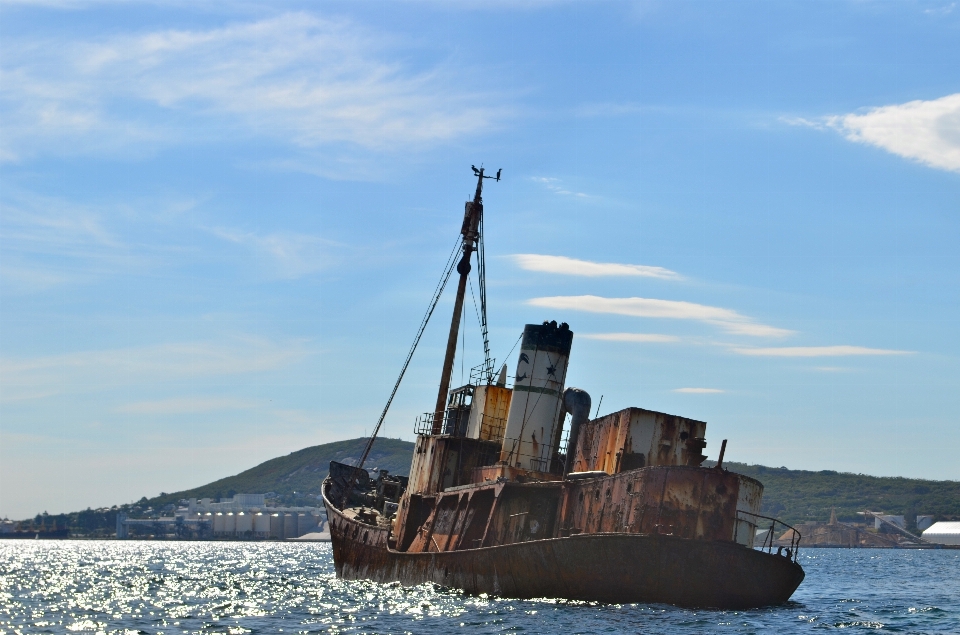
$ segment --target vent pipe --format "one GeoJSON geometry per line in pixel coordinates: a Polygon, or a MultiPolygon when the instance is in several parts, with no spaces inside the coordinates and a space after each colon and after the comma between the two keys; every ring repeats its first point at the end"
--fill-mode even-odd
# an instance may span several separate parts
{"type": "Polygon", "coordinates": [[[591,397],[586,391],[571,386],[564,391],[562,403],[561,422],[567,412],[571,414],[571,426],[566,450],[564,472],[564,476],[572,470],[575,459],[574,453],[576,452],[580,426],[589,421],[589,414],[591,407],[591,397]]]}

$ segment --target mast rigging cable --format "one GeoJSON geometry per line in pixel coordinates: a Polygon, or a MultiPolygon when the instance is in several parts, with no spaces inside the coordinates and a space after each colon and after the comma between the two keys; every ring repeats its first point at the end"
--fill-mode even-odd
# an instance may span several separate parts
{"type": "Polygon", "coordinates": [[[456,255],[461,247],[461,239],[458,238],[446,264],[446,270],[438,284],[427,310],[422,320],[416,336],[411,346],[400,373],[375,428],[366,445],[357,467],[362,468],[370,452],[381,427],[421,338],[434,311],[457,262],[456,255]]]}

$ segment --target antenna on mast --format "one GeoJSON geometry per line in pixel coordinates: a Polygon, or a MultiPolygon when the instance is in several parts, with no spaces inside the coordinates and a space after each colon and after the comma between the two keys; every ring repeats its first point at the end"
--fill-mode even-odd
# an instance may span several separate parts
{"type": "Polygon", "coordinates": [[[487,176],[483,174],[484,168],[477,169],[475,166],[471,166],[478,179],[478,185],[476,199],[481,201],[479,214],[477,246],[478,258],[478,271],[480,302],[481,326],[485,356],[483,371],[487,384],[493,383],[494,368],[490,355],[486,295],[486,272],[484,242],[483,221],[481,191],[483,178],[492,179],[498,182],[501,177],[502,169],[498,169],[496,176],[487,176]]]}

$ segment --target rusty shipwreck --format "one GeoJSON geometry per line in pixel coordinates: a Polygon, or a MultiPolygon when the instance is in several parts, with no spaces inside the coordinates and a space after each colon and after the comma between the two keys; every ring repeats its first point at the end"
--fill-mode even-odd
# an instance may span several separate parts
{"type": "Polygon", "coordinates": [[[459,281],[436,407],[416,422],[417,439],[409,477],[370,473],[362,467],[377,434],[372,435],[358,466],[333,463],[323,486],[337,575],[349,579],[368,579],[412,585],[430,582],[471,592],[518,598],[547,597],[618,603],[667,603],[692,607],[749,608],[786,602],[805,576],[797,560],[800,532],[789,547],[772,547],[773,536],[791,528],[760,514],[763,484],[722,468],[723,449],[715,466],[703,467],[706,423],[639,408],[630,408],[590,419],[591,399],[585,391],[564,386],[573,333],[566,323],[546,322],[524,327],[511,386],[505,366],[497,373],[487,344],[482,223],[483,170],[474,168],[478,181],[474,199],[466,204],[460,242],[453,253],[378,425],[379,429],[439,296],[455,267],[459,281]],[[477,255],[486,362],[472,371],[470,384],[449,389],[472,253],[477,255]],[[757,530],[768,530],[765,544],[753,545],[757,530]]]}

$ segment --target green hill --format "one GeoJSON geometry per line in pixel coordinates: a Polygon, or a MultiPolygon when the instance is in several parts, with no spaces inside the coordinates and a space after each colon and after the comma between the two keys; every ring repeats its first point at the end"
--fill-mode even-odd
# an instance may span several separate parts
{"type": "MultiPolygon", "coordinates": [[[[908,524],[914,524],[916,514],[933,514],[939,519],[960,516],[960,482],[911,479],[896,477],[878,477],[831,471],[818,472],[733,463],[726,463],[727,469],[759,479],[765,486],[762,514],[778,517],[790,524],[811,520],[826,521],[835,506],[840,520],[853,521],[864,520],[856,513],[865,509],[908,516],[908,524]]],[[[266,462],[241,473],[197,488],[164,495],[148,501],[153,506],[175,503],[182,498],[229,497],[238,492],[256,493],[275,492],[279,501],[291,504],[317,494],[331,460],[349,463],[358,461],[366,440],[362,438],[310,447],[266,462]]],[[[414,443],[382,438],[376,441],[367,463],[369,468],[380,467],[396,474],[408,474],[414,443]]]]}
{"type": "MultiPolygon", "coordinates": [[[[851,521],[864,520],[855,513],[866,509],[907,516],[908,528],[914,526],[916,514],[932,514],[939,520],[960,519],[960,482],[870,476],[832,471],[817,472],[732,463],[726,463],[727,469],[758,479],[765,485],[762,513],[792,524],[807,521],[826,521],[835,506],[840,520],[851,521]]],[[[310,447],[265,462],[243,472],[191,489],[142,500],[133,505],[35,518],[35,524],[70,526],[80,533],[109,535],[113,530],[116,513],[122,511],[137,513],[148,508],[159,510],[184,498],[228,498],[237,493],[275,493],[274,502],[288,505],[318,505],[317,496],[331,460],[354,464],[361,454],[367,439],[360,438],[310,447]]],[[[376,442],[365,466],[387,469],[394,474],[408,474],[414,447],[413,443],[395,439],[380,438],[376,442]]]]}
{"type": "MultiPolygon", "coordinates": [[[[336,461],[349,464],[358,462],[366,443],[366,437],[309,447],[265,462],[234,476],[230,476],[199,487],[168,494],[164,493],[157,497],[142,502],[154,507],[175,503],[184,498],[228,498],[237,493],[276,493],[276,500],[285,504],[295,504],[319,493],[322,481],[328,474],[330,461],[336,461]]],[[[365,464],[367,468],[387,469],[393,474],[408,475],[414,447],[413,442],[378,437],[365,464]]],[[[315,497],[311,504],[317,505],[315,497]]]]}
{"type": "Polygon", "coordinates": [[[818,472],[732,463],[726,463],[727,469],[755,478],[764,484],[762,514],[777,517],[790,524],[806,521],[825,521],[829,519],[831,508],[835,507],[839,520],[850,522],[865,520],[856,513],[865,510],[877,511],[906,516],[908,528],[915,527],[915,515],[920,514],[932,514],[939,520],[960,517],[960,481],[940,481],[913,479],[898,477],[878,477],[827,470],[818,472]]]}

